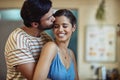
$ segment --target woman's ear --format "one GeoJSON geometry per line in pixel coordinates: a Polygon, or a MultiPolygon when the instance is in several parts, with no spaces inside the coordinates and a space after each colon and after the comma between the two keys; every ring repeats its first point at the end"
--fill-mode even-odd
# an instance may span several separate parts
{"type": "Polygon", "coordinates": [[[72,28],[72,32],[74,32],[76,29],[76,24],[74,24],[72,28]]]}
{"type": "Polygon", "coordinates": [[[32,21],[31,26],[36,28],[40,25],[36,22],[33,22],[32,21]]]}

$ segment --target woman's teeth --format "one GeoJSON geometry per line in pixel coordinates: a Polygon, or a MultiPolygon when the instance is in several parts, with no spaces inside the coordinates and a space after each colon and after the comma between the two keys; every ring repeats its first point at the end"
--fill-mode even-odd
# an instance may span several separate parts
{"type": "Polygon", "coordinates": [[[64,37],[65,35],[63,32],[62,34],[58,34],[59,37],[64,37]]]}

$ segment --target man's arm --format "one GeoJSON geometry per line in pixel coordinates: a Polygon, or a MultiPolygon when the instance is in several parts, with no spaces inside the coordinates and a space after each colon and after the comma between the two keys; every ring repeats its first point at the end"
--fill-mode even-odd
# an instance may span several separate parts
{"type": "Polygon", "coordinates": [[[23,64],[17,66],[17,70],[21,72],[23,76],[27,78],[27,80],[32,80],[33,78],[33,76],[36,64],[34,61],[33,63],[29,63],[23,64]]]}

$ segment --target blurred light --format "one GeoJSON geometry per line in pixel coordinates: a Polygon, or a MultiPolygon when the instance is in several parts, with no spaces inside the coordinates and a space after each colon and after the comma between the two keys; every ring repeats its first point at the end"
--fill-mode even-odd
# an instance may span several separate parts
{"type": "Polygon", "coordinates": [[[5,10],[0,10],[0,20],[10,20],[15,21],[18,20],[16,21],[21,20],[20,13],[20,9],[7,9],[5,10]]]}

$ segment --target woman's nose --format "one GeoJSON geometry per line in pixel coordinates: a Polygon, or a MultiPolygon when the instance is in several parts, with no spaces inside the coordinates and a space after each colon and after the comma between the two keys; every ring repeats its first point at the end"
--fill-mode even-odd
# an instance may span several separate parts
{"type": "Polygon", "coordinates": [[[61,25],[59,28],[59,31],[63,31],[63,27],[61,25]]]}

